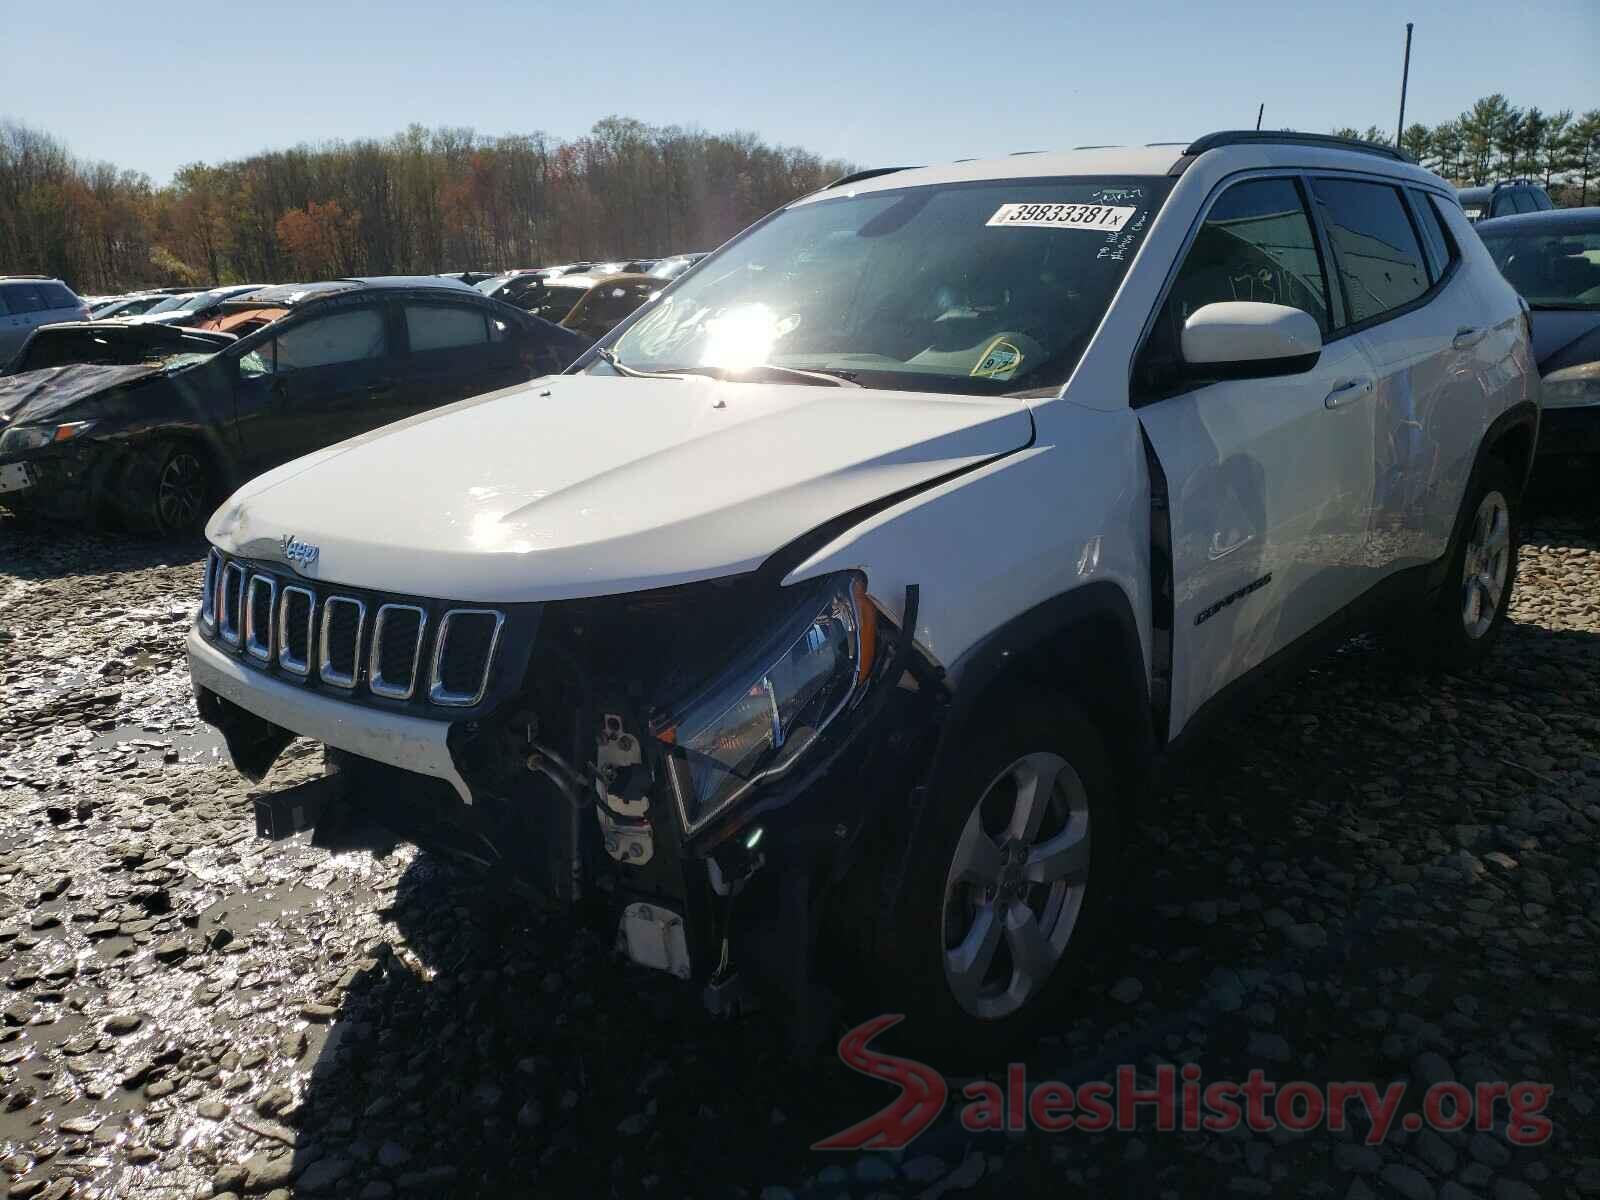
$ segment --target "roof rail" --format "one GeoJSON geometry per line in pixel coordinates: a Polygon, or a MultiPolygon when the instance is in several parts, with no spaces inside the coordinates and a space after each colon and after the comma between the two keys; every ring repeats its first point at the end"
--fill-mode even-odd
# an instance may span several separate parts
{"type": "Polygon", "coordinates": [[[1196,156],[1208,150],[1224,146],[1247,144],[1278,144],[1316,146],[1366,153],[1408,163],[1415,163],[1415,159],[1406,153],[1386,144],[1322,134],[1282,131],[1233,130],[1215,132],[1204,136],[1190,143],[1185,151],[1186,158],[1196,156]]]}
{"type": "Polygon", "coordinates": [[[1533,179],[1528,177],[1514,177],[1496,181],[1492,186],[1492,191],[1496,191],[1502,188],[1518,186],[1544,186],[1533,179]]]}
{"type": "Polygon", "coordinates": [[[903,167],[887,167],[862,170],[842,177],[825,186],[822,190],[829,190],[881,176],[913,168],[903,167]]]}
{"type": "Polygon", "coordinates": [[[1095,150],[1102,149],[1123,148],[1122,144],[1091,144],[1075,146],[1071,149],[1075,151],[1095,150]]]}

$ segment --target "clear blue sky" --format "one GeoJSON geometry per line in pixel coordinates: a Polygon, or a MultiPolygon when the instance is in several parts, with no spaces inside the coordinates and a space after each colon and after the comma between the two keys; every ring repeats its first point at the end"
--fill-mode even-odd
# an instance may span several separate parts
{"type": "Polygon", "coordinates": [[[222,160],[306,141],[390,134],[413,122],[573,137],[612,113],[721,131],[737,128],[867,166],[925,162],[1015,150],[1183,138],[1217,128],[1251,126],[1264,99],[1267,127],[1393,126],[1406,19],[1417,22],[1408,119],[1440,122],[1491,90],[1546,110],[1600,108],[1600,0],[1302,3],[1297,0],[1008,1],[1000,4],[891,0],[726,3],[680,0],[635,4],[498,0],[269,0],[255,5],[177,4],[170,0],[17,0],[0,20],[4,76],[0,116],[53,132],[81,157],[110,160],[165,181],[182,162],[222,160]]]}

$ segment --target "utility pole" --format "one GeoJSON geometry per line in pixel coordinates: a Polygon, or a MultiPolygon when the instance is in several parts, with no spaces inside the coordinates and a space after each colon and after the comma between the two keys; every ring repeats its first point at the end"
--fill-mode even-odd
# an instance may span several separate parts
{"type": "Polygon", "coordinates": [[[1413,29],[1413,22],[1407,22],[1402,82],[1395,148],[1397,151],[1401,150],[1401,141],[1404,130],[1404,121],[1407,93],[1413,29]]]}

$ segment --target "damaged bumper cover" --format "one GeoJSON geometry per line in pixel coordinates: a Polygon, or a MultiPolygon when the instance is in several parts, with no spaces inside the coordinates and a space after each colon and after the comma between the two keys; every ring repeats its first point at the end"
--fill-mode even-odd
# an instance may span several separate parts
{"type": "Polygon", "coordinates": [[[450,723],[363,708],[318,695],[266,677],[209,643],[192,627],[187,643],[191,677],[201,716],[223,732],[236,766],[248,777],[259,780],[292,736],[305,736],[354,755],[448,782],[466,804],[472,803],[472,792],[458,770],[447,745],[450,723]],[[265,762],[259,762],[264,748],[278,742],[265,762]]]}

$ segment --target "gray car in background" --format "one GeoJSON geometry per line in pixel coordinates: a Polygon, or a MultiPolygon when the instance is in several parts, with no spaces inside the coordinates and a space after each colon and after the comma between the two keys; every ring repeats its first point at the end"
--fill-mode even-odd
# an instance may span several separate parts
{"type": "Polygon", "coordinates": [[[37,327],[55,322],[89,319],[89,308],[69,287],[59,280],[42,276],[0,276],[0,366],[12,357],[37,327]]]}

